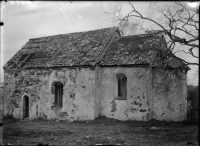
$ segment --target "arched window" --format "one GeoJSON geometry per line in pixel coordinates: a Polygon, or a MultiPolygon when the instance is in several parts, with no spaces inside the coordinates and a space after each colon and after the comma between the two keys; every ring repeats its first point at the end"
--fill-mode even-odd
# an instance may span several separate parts
{"type": "Polygon", "coordinates": [[[125,75],[121,73],[120,73],[118,74],[117,75],[118,89],[118,95],[119,99],[124,100],[128,99],[127,98],[127,79],[125,75]]]}
{"type": "Polygon", "coordinates": [[[52,84],[52,88],[53,87],[55,92],[53,93],[55,94],[54,103],[56,107],[62,107],[63,105],[62,106],[63,100],[63,84],[60,82],[55,82],[52,84]]]}

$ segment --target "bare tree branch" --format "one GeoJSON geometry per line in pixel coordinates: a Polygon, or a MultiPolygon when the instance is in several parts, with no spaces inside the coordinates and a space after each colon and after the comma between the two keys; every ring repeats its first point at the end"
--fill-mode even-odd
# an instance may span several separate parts
{"type": "MultiPolygon", "coordinates": [[[[192,57],[196,58],[200,57],[194,53],[194,48],[199,49],[199,20],[198,18],[199,12],[194,12],[189,10],[184,4],[184,3],[176,1],[173,6],[159,5],[155,4],[155,10],[159,13],[156,13],[158,17],[163,19],[159,19],[155,17],[151,18],[150,17],[146,17],[139,12],[130,1],[128,3],[131,7],[131,11],[124,16],[122,16],[122,7],[118,8],[115,9],[115,13],[116,14],[112,13],[113,18],[115,18],[123,31],[124,36],[125,35],[130,35],[133,30],[133,27],[128,28],[127,25],[130,25],[131,20],[139,20],[148,21],[155,25],[159,27],[159,29],[158,30],[170,38],[167,41],[167,45],[169,50],[173,51],[178,44],[179,44],[186,47],[183,48],[186,50],[180,50],[173,53],[181,52],[192,55],[192,57]],[[123,28],[127,27],[129,30],[123,28]]],[[[151,27],[145,28],[142,23],[141,25],[138,25],[143,32],[147,33],[151,32],[151,27]]],[[[194,63],[188,62],[183,59],[182,60],[183,62],[189,65],[199,65],[198,63],[194,63]]]]}

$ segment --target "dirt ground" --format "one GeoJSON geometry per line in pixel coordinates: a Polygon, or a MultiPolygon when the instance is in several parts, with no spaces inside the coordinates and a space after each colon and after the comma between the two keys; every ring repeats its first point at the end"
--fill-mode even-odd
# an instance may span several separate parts
{"type": "Polygon", "coordinates": [[[4,123],[3,132],[3,143],[6,144],[10,143],[12,145],[30,145],[47,144],[51,146],[54,145],[77,146],[88,146],[97,144],[110,145],[115,145],[120,144],[124,146],[128,145],[131,146],[194,146],[198,146],[198,125],[188,125],[184,123],[166,122],[160,122],[155,120],[146,122],[132,121],[120,121],[103,117],[100,117],[93,121],[75,122],[70,123],[65,121],[58,121],[60,122],[53,121],[39,120],[11,122],[4,123]]]}

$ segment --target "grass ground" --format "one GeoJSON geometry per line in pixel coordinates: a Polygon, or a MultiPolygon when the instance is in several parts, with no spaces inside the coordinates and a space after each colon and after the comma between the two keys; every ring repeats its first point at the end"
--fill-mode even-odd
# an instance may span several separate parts
{"type": "Polygon", "coordinates": [[[167,122],[151,121],[147,122],[131,121],[126,121],[126,122],[100,117],[93,121],[77,122],[71,123],[62,121],[58,122],[54,121],[37,120],[27,121],[21,121],[9,123],[4,123],[3,134],[3,143],[5,144],[9,143],[12,145],[24,145],[28,146],[30,145],[47,144],[52,146],[54,145],[77,146],[88,146],[98,144],[111,145],[115,145],[120,144],[126,146],[126,145],[133,146],[185,146],[198,145],[198,125],[187,125],[183,123],[167,122]]]}

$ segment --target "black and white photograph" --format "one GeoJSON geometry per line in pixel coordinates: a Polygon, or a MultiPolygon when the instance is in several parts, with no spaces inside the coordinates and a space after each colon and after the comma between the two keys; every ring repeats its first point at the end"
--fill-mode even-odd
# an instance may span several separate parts
{"type": "Polygon", "coordinates": [[[136,146],[198,146],[199,105],[199,1],[32,1],[13,1],[1,1],[0,25],[1,43],[0,53],[0,145],[5,146],[136,146]]]}

